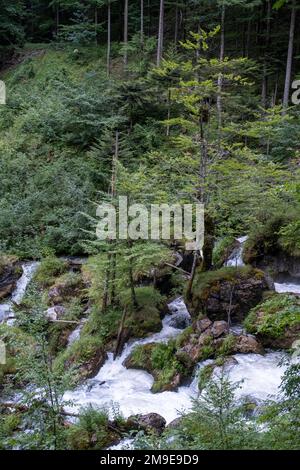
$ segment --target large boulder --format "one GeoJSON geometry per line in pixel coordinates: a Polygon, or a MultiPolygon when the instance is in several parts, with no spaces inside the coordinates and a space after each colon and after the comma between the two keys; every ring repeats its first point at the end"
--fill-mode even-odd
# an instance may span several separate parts
{"type": "Polygon", "coordinates": [[[21,277],[22,273],[22,269],[18,261],[18,257],[4,255],[0,255],[0,301],[8,296],[12,293],[16,286],[17,280],[21,277]]]}
{"type": "Polygon", "coordinates": [[[147,433],[154,433],[158,435],[162,434],[165,428],[166,424],[166,420],[160,415],[156,413],[148,413],[150,414],[142,415],[140,414],[129,417],[126,424],[129,428],[137,430],[142,430],[147,433]]]}
{"type": "Polygon", "coordinates": [[[233,348],[233,353],[237,353],[248,354],[248,353],[263,354],[264,350],[263,346],[259,343],[255,337],[251,335],[241,335],[237,336],[235,344],[233,348]]]}
{"type": "Polygon", "coordinates": [[[220,356],[226,356],[238,353],[252,353],[263,354],[264,350],[261,344],[257,341],[255,337],[251,335],[246,335],[242,334],[238,335],[230,333],[227,323],[223,321],[210,322],[210,320],[206,318],[202,319],[202,320],[195,322],[193,330],[190,335],[186,336],[177,355],[180,353],[186,355],[194,365],[199,361],[220,356]],[[203,329],[203,325],[209,325],[204,330],[203,329]]]}
{"type": "Polygon", "coordinates": [[[154,380],[151,390],[154,393],[166,391],[175,391],[193,371],[194,364],[189,357],[183,354],[177,354],[176,342],[171,341],[167,344],[161,343],[151,343],[139,346],[133,350],[131,354],[126,359],[124,363],[124,367],[141,370],[145,370],[153,376],[154,380]]]}
{"type": "Polygon", "coordinates": [[[211,320],[223,320],[227,321],[229,316],[232,321],[241,322],[252,307],[256,306],[262,300],[264,292],[269,290],[268,280],[262,271],[247,266],[239,268],[223,268],[217,271],[213,271],[205,273],[198,272],[195,278],[193,285],[191,299],[187,299],[188,306],[189,310],[194,317],[197,317],[201,314],[207,316],[211,320]]]}
{"type": "Polygon", "coordinates": [[[296,340],[300,338],[300,297],[289,294],[275,294],[255,308],[251,310],[244,323],[248,332],[255,334],[260,341],[265,347],[289,349],[296,340]]]}

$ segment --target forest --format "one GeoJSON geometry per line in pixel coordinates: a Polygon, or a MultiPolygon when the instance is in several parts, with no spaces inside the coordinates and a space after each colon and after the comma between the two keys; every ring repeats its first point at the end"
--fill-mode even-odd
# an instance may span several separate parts
{"type": "Polygon", "coordinates": [[[208,451],[221,450],[300,450],[300,1],[289,0],[0,0],[0,450],[112,450],[208,451]],[[188,248],[186,233],[177,238],[173,213],[169,238],[127,237],[97,237],[99,204],[116,206],[121,197],[138,210],[164,205],[169,207],[199,204],[204,208],[204,239],[202,247],[188,248]]]}

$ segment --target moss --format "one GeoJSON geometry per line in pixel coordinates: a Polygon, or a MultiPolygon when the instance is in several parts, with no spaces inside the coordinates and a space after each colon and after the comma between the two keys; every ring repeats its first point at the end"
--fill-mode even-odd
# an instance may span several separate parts
{"type": "Polygon", "coordinates": [[[299,222],[299,214],[297,209],[292,208],[287,211],[278,213],[270,217],[262,223],[256,224],[249,236],[244,248],[244,261],[247,263],[256,263],[263,259],[266,256],[277,257],[281,253],[295,257],[300,256],[300,251],[299,230],[297,229],[299,222]]]}
{"type": "Polygon", "coordinates": [[[72,300],[75,296],[78,299],[83,299],[85,295],[84,287],[81,274],[72,272],[68,272],[55,279],[55,282],[51,286],[49,293],[49,299],[55,301],[55,304],[66,304],[72,300]]]}
{"type": "MultiPolygon", "coordinates": [[[[65,323],[50,323],[48,330],[48,335],[50,351],[54,356],[59,352],[66,347],[67,343],[68,337],[74,329],[74,325],[65,323]]],[[[82,317],[83,311],[83,307],[79,299],[73,298],[70,302],[64,314],[64,320],[73,321],[78,321],[82,317]]]]}
{"type": "Polygon", "coordinates": [[[141,338],[148,335],[148,334],[160,331],[162,327],[161,316],[161,312],[165,305],[165,298],[160,294],[158,290],[151,286],[144,287],[137,287],[135,290],[138,306],[137,308],[132,305],[131,294],[129,290],[124,291],[121,297],[121,306],[126,308],[128,310],[125,326],[128,330],[128,336],[136,338],[141,338]]]}
{"type": "Polygon", "coordinates": [[[190,325],[190,326],[184,329],[182,333],[176,338],[176,346],[178,349],[182,347],[187,341],[190,336],[193,332],[194,330],[192,325],[190,325]]]}
{"type": "Polygon", "coordinates": [[[200,352],[200,357],[198,358],[199,362],[201,359],[202,361],[210,358],[214,356],[215,350],[213,343],[213,337],[208,335],[207,337],[206,337],[200,352]]]}
{"type": "Polygon", "coordinates": [[[272,338],[278,338],[284,334],[286,330],[300,326],[300,300],[298,297],[290,295],[278,295],[273,296],[253,309],[251,310],[244,323],[245,327],[249,333],[258,334],[272,338]]]}
{"type": "Polygon", "coordinates": [[[5,450],[6,447],[2,441],[2,438],[6,439],[12,436],[19,428],[21,424],[21,417],[20,413],[12,413],[10,414],[2,414],[0,417],[0,449],[1,449],[5,450]]]}
{"type": "Polygon", "coordinates": [[[74,450],[100,450],[105,448],[119,439],[119,433],[113,431],[110,424],[107,412],[103,410],[96,410],[90,407],[82,412],[79,418],[79,422],[68,429],[66,435],[68,448],[74,450]]]}
{"type": "Polygon", "coordinates": [[[194,299],[207,299],[211,292],[218,291],[221,282],[227,281],[238,284],[241,280],[249,278],[251,276],[262,276],[261,271],[253,269],[251,266],[238,267],[240,268],[232,267],[224,267],[218,270],[203,273],[199,271],[196,275],[193,286],[193,291],[192,291],[194,299]]]}
{"type": "Polygon", "coordinates": [[[54,256],[50,256],[44,259],[43,259],[38,268],[34,276],[34,282],[35,280],[39,286],[43,287],[50,287],[55,282],[56,278],[66,272],[68,268],[68,266],[66,262],[54,256]]]}
{"type": "Polygon", "coordinates": [[[105,315],[101,315],[98,311],[94,310],[88,319],[81,332],[80,338],[66,349],[59,353],[54,363],[54,369],[61,371],[68,367],[74,367],[74,384],[80,382],[86,378],[96,374],[105,359],[105,351],[109,342],[116,338],[120,321],[122,314],[120,311],[111,309],[105,315]]]}
{"type": "Polygon", "coordinates": [[[154,393],[160,392],[166,390],[171,390],[177,387],[178,383],[173,382],[179,374],[182,379],[190,372],[179,359],[176,355],[176,344],[173,340],[166,344],[162,343],[153,343],[136,347],[126,364],[128,367],[146,370],[154,376],[154,382],[151,390],[154,393]]]}
{"type": "Polygon", "coordinates": [[[217,356],[227,356],[231,354],[234,348],[236,341],[236,337],[232,334],[228,334],[224,339],[222,342],[221,346],[217,349],[217,356]]]}

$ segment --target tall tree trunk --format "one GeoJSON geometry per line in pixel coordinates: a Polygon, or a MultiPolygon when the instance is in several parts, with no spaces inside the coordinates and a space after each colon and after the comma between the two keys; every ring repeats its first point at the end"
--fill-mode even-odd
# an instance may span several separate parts
{"type": "Polygon", "coordinates": [[[175,48],[177,48],[178,36],[179,25],[178,10],[178,4],[176,4],[175,13],[175,23],[174,38],[174,42],[175,48]]]}
{"type": "Polygon", "coordinates": [[[293,58],[294,39],[295,33],[296,11],[296,4],[295,0],[293,0],[292,4],[291,17],[290,26],[289,41],[287,59],[286,73],[284,93],[283,102],[283,108],[287,108],[289,103],[289,99],[291,83],[291,78],[293,58]]]}
{"type": "Polygon", "coordinates": [[[111,64],[111,5],[110,0],[109,0],[108,4],[108,8],[107,27],[107,76],[110,76],[111,64]]]}
{"type": "Polygon", "coordinates": [[[57,6],[56,9],[56,34],[57,36],[59,32],[60,20],[60,15],[59,6],[57,6]]]}
{"type": "MultiPolygon", "coordinates": [[[[167,115],[167,119],[169,122],[171,115],[171,88],[169,87],[167,91],[167,109],[168,107],[167,115]]],[[[170,126],[168,122],[166,130],[166,136],[170,136],[170,126]]]]}
{"type": "Polygon", "coordinates": [[[123,40],[125,48],[124,53],[124,67],[126,70],[128,63],[128,53],[127,49],[128,43],[128,0],[125,0],[124,9],[124,40],[123,40]]]}
{"type": "MultiPolygon", "coordinates": [[[[218,132],[219,146],[220,144],[221,139],[222,117],[222,98],[223,78],[223,74],[219,72],[218,79],[218,87],[217,102],[218,124],[218,132]]],[[[220,62],[220,66],[222,64],[224,60],[225,48],[225,6],[224,1],[222,5],[221,20],[221,35],[220,54],[219,58],[220,62]]]]}
{"type": "Polygon", "coordinates": [[[268,57],[270,40],[271,22],[271,8],[272,10],[271,0],[267,0],[267,22],[266,39],[265,48],[264,59],[263,70],[262,91],[262,105],[263,109],[266,109],[267,105],[268,83],[267,67],[268,63],[268,57]]]}
{"type": "Polygon", "coordinates": [[[143,47],[144,43],[144,0],[140,0],[140,38],[141,44],[143,47]]]}
{"type": "Polygon", "coordinates": [[[160,66],[163,51],[164,33],[164,0],[160,0],[160,5],[159,24],[158,37],[157,56],[157,66],[160,66]]]}
{"type": "Polygon", "coordinates": [[[245,56],[248,57],[249,57],[250,44],[251,36],[251,20],[250,18],[248,22],[247,35],[246,47],[245,56]]]}
{"type": "Polygon", "coordinates": [[[95,41],[97,47],[98,44],[98,10],[96,5],[95,7],[95,41]]]}
{"type": "MultiPolygon", "coordinates": [[[[138,304],[136,296],[135,288],[134,284],[133,269],[132,258],[130,257],[129,256],[128,267],[129,280],[131,295],[131,299],[133,307],[136,309],[138,308],[138,304]]],[[[129,248],[132,248],[132,240],[128,240],[127,244],[129,248]]]]}

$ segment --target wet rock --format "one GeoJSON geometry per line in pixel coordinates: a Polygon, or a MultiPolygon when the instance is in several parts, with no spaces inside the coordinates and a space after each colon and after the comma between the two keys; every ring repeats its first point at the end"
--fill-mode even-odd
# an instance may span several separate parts
{"type": "Polygon", "coordinates": [[[48,308],[46,312],[46,318],[50,321],[55,321],[59,319],[65,314],[66,310],[63,306],[57,305],[56,306],[48,308]]]}
{"type": "Polygon", "coordinates": [[[265,274],[261,271],[247,266],[238,268],[223,268],[217,271],[206,273],[198,272],[194,281],[191,299],[187,299],[188,308],[194,318],[200,315],[205,315],[211,320],[228,320],[228,312],[230,312],[230,319],[234,322],[241,322],[252,307],[260,303],[263,297],[264,292],[269,290],[268,283],[265,274]]]}
{"type": "Polygon", "coordinates": [[[211,331],[212,334],[214,338],[218,338],[223,335],[227,333],[228,333],[229,330],[227,322],[223,321],[215,321],[212,326],[211,331]]]}
{"type": "Polygon", "coordinates": [[[263,346],[259,343],[255,337],[251,335],[241,335],[236,337],[236,342],[234,348],[234,352],[239,353],[246,354],[251,353],[260,354],[264,354],[264,350],[263,346]]]}
{"type": "Polygon", "coordinates": [[[183,417],[179,417],[177,418],[176,418],[168,424],[166,428],[171,430],[178,429],[182,423],[183,419],[183,417]]]}
{"type": "Polygon", "coordinates": [[[177,329],[183,329],[189,326],[190,322],[190,318],[186,317],[188,316],[182,312],[178,312],[178,313],[173,314],[168,323],[169,325],[170,326],[177,329]]]}
{"type": "Polygon", "coordinates": [[[128,417],[127,423],[131,429],[143,430],[147,433],[154,433],[158,435],[162,434],[164,430],[166,425],[166,421],[163,417],[156,413],[150,413],[143,415],[136,415],[128,417]]]}
{"type": "Polygon", "coordinates": [[[206,316],[206,318],[199,320],[196,323],[196,330],[197,330],[201,333],[208,329],[212,324],[212,321],[208,318],[206,316]]]}
{"type": "Polygon", "coordinates": [[[16,286],[17,280],[21,277],[22,273],[22,269],[19,263],[17,258],[13,256],[0,255],[0,301],[5,298],[9,296],[14,290],[16,286]]]}

